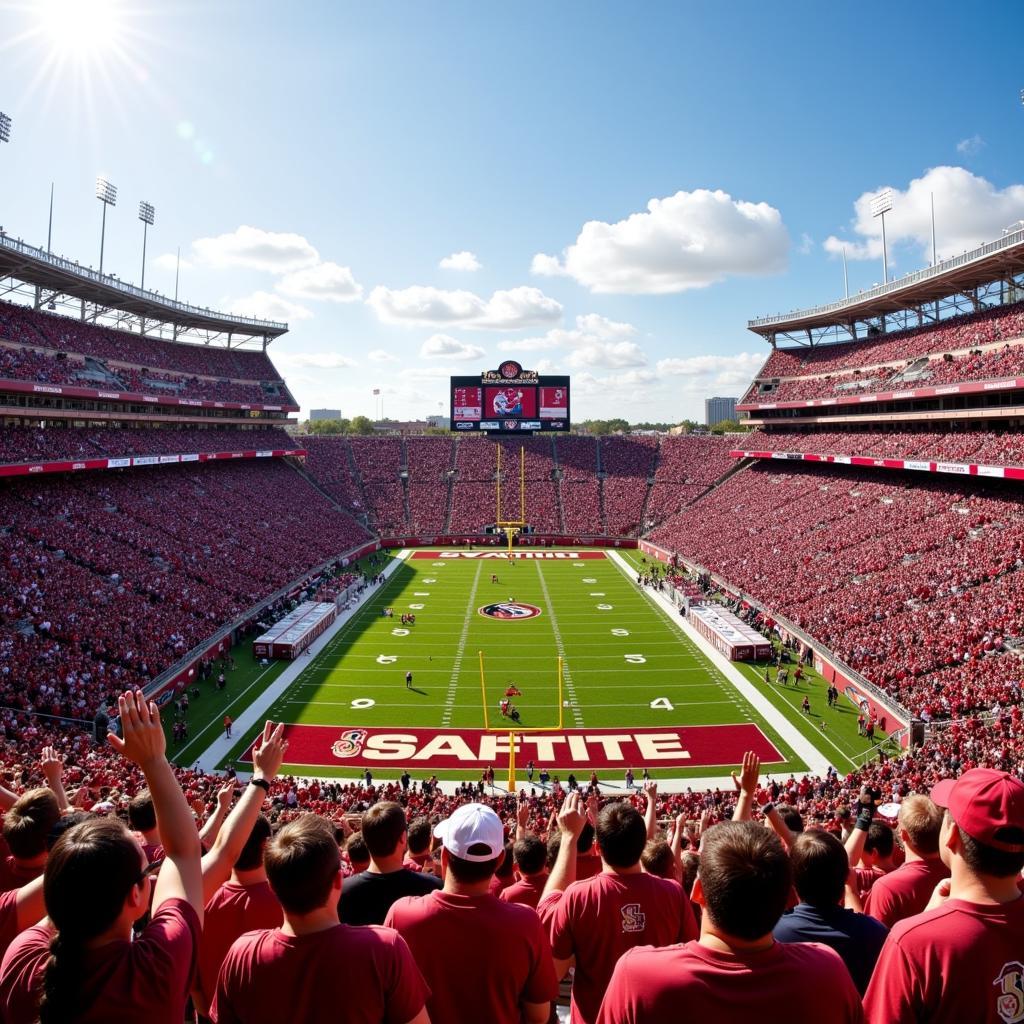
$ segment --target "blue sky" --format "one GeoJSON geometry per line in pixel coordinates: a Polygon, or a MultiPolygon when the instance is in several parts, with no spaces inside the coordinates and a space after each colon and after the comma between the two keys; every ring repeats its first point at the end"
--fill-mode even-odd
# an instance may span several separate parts
{"type": "Polygon", "coordinates": [[[892,271],[902,274],[928,262],[927,197],[935,195],[940,258],[999,234],[1000,227],[1024,216],[1024,71],[1010,41],[1019,3],[986,3],[983,26],[964,4],[546,3],[181,3],[174,0],[0,0],[0,109],[14,117],[11,145],[0,147],[1,221],[8,232],[44,244],[50,180],[56,188],[54,250],[86,263],[98,264],[100,205],[93,197],[94,178],[105,174],[121,191],[108,221],[105,269],[137,282],[142,248],[137,201],[154,202],[158,220],[150,235],[147,285],[172,292],[174,248],[183,249],[182,299],[287,319],[293,329],[271,351],[303,406],[374,414],[373,387],[383,389],[386,414],[413,417],[435,413],[446,400],[445,376],[491,368],[511,353],[527,366],[574,374],[576,418],[622,416],[632,420],[699,418],[707,394],[739,394],[767,350],[745,327],[747,318],[841,296],[841,246],[847,245],[851,290],[870,286],[882,277],[875,225],[864,213],[865,194],[891,185],[898,204],[887,220],[892,271]]]}

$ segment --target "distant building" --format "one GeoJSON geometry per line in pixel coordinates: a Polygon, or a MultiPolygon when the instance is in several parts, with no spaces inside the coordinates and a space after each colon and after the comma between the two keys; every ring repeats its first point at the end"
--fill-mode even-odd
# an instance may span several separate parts
{"type": "Polygon", "coordinates": [[[446,430],[450,429],[450,420],[448,416],[438,415],[426,416],[426,422],[429,427],[442,429],[446,430]]]}
{"type": "Polygon", "coordinates": [[[338,409],[311,409],[309,416],[310,422],[329,420],[337,420],[341,419],[341,411],[338,409]]]}
{"type": "Polygon", "coordinates": [[[736,398],[728,397],[713,397],[705,399],[705,423],[709,427],[724,420],[736,420],[736,398]]]}

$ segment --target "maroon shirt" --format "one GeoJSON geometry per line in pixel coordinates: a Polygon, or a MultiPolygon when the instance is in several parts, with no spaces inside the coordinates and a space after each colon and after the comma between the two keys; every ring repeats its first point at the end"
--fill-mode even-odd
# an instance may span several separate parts
{"type": "Polygon", "coordinates": [[[405,942],[394,930],[373,925],[357,927],[339,924],[333,928],[303,936],[289,936],[279,928],[249,932],[233,943],[220,972],[211,1018],[217,1024],[281,1024],[287,1020],[310,1024],[335,1024],[342,1019],[349,1024],[406,1024],[422,1010],[429,992],[405,942]]]}
{"type": "Polygon", "coordinates": [[[560,960],[576,957],[572,994],[571,1017],[573,1024],[593,1024],[604,993],[617,961],[627,950],[640,945],[662,946],[696,938],[698,931],[689,902],[678,883],[645,873],[618,874],[606,873],[569,885],[552,913],[550,931],[553,955],[560,960]]]}
{"type": "MultiPolygon", "coordinates": [[[[81,989],[75,1001],[79,1008],[75,1024],[181,1024],[194,973],[200,928],[198,916],[190,904],[180,899],[165,900],[148,925],[134,941],[116,941],[85,952],[81,989]]],[[[49,926],[37,925],[20,934],[7,950],[0,968],[0,1016],[6,1024],[34,1024],[38,1019],[38,1007],[52,932],[49,926]]]]}
{"type": "Polygon", "coordinates": [[[541,1003],[555,999],[559,993],[549,942],[535,910],[502,901],[491,895],[465,896],[439,890],[422,897],[404,897],[392,905],[385,922],[405,938],[433,993],[427,1003],[430,1020],[439,1024],[520,1024],[522,1002],[541,1003]],[[494,969],[473,969],[484,961],[494,969]]]}
{"type": "Polygon", "coordinates": [[[644,946],[625,953],[616,966],[598,1015],[597,1024],[678,1024],[681,1020],[708,1021],[719,1024],[791,1024],[795,1020],[818,1024],[858,1024],[864,1020],[859,996],[841,959],[833,950],[815,943],[776,943],[765,951],[733,955],[714,950],[695,942],[658,948],[644,946]]]}
{"type": "Polygon", "coordinates": [[[942,907],[898,923],[887,938],[863,1001],[869,1024],[894,1024],[905,1021],[927,1021],[931,1024],[1004,1024],[1024,1018],[1024,895],[1008,905],[981,905],[950,898],[942,907]]]}
{"type": "Polygon", "coordinates": [[[533,876],[525,877],[504,889],[499,897],[502,901],[527,906],[536,909],[547,881],[548,875],[546,871],[533,876]]]}
{"type": "Polygon", "coordinates": [[[949,870],[938,858],[908,862],[875,881],[870,890],[863,911],[890,928],[899,921],[921,913],[929,901],[937,884],[949,875],[949,870]]]}

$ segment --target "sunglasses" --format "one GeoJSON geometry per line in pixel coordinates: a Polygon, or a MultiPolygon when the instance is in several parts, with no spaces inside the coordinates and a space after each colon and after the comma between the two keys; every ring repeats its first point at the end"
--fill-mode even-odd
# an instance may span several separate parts
{"type": "Polygon", "coordinates": [[[147,877],[153,877],[158,873],[163,863],[165,858],[160,858],[151,862],[141,871],[134,884],[141,885],[147,877]]]}

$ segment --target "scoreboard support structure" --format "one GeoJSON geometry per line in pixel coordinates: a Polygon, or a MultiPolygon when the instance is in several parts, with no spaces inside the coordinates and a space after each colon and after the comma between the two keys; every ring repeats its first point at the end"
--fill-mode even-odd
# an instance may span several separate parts
{"type": "Polygon", "coordinates": [[[526,733],[556,733],[564,730],[563,659],[560,655],[557,659],[557,688],[558,722],[556,726],[516,728],[512,730],[505,726],[491,726],[490,722],[483,651],[479,651],[480,680],[485,731],[493,733],[507,733],[509,741],[509,754],[507,792],[514,795],[517,791],[516,772],[516,735],[526,733]]]}

